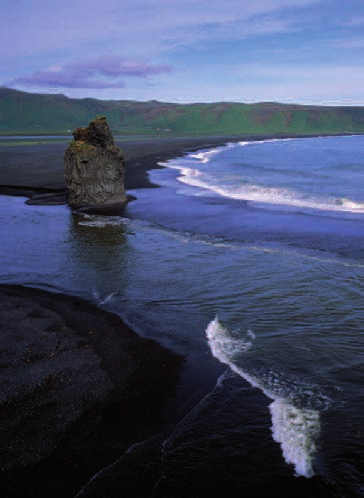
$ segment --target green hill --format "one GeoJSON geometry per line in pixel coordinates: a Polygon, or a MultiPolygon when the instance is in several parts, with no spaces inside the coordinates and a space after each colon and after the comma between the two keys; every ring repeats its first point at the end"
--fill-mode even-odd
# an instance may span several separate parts
{"type": "Polygon", "coordinates": [[[252,104],[221,102],[215,103],[174,104],[155,101],[144,102],[120,100],[72,99],[60,94],[33,94],[0,87],[0,134],[64,134],[69,135],[77,126],[85,126],[97,115],[105,115],[114,133],[132,135],[177,135],[248,134],[281,133],[286,134],[347,133],[364,132],[364,107],[342,107],[308,106],[274,103],[262,103],[252,104]]]}

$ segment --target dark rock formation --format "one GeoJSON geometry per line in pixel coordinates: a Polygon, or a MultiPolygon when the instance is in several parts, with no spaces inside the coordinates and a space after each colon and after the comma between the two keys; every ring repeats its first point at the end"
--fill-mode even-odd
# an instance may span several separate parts
{"type": "Polygon", "coordinates": [[[124,178],[125,166],[123,154],[120,148],[116,146],[111,132],[105,117],[99,117],[90,122],[88,128],[78,128],[73,132],[74,139],[66,150],[64,158],[64,170],[65,178],[68,189],[68,200],[71,207],[87,209],[99,209],[114,210],[122,207],[128,202],[124,186],[124,178]]]}

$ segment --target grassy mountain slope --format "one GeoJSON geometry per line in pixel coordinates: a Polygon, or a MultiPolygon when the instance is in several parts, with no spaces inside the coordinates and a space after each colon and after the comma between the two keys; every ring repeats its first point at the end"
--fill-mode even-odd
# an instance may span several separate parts
{"type": "Polygon", "coordinates": [[[207,104],[200,103],[192,104],[177,104],[152,101],[147,102],[127,101],[107,101],[88,98],[82,99],[70,99],[63,95],[45,94],[33,94],[0,87],[0,134],[68,134],[79,126],[85,126],[97,115],[106,115],[113,132],[119,134],[144,134],[182,135],[291,133],[303,134],[364,132],[364,107],[339,107],[307,106],[273,103],[265,103],[249,104],[224,102],[207,104]]]}

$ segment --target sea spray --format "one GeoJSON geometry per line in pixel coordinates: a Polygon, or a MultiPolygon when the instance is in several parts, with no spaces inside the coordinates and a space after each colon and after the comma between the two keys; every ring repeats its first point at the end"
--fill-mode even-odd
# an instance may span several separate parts
{"type": "MultiPolygon", "coordinates": [[[[206,333],[209,345],[213,355],[221,362],[228,365],[232,370],[246,380],[253,386],[262,390],[266,396],[274,401],[270,405],[272,421],[272,434],[275,441],[279,442],[286,462],[294,465],[297,476],[310,477],[314,475],[312,464],[316,449],[315,442],[320,430],[319,411],[300,407],[292,403],[290,390],[279,380],[279,376],[270,374],[260,377],[245,371],[236,364],[242,353],[247,353],[252,347],[255,334],[249,329],[244,338],[235,339],[219,321],[218,316],[207,326],[206,333]],[[283,396],[287,390],[287,397],[283,396]]],[[[307,388],[302,390],[307,392],[307,388]]]]}
{"type": "Polygon", "coordinates": [[[199,152],[191,154],[190,153],[188,157],[190,157],[196,159],[201,163],[208,163],[211,159],[214,156],[220,153],[225,151],[226,149],[234,147],[236,145],[233,143],[227,143],[229,144],[212,149],[199,151],[199,152]]]}
{"type": "Polygon", "coordinates": [[[315,441],[318,435],[320,427],[319,416],[319,411],[299,409],[283,399],[277,399],[269,406],[272,418],[272,431],[274,440],[280,443],[284,459],[289,463],[295,465],[296,474],[299,476],[311,477],[314,473],[312,465],[313,458],[316,451],[315,441]]]}

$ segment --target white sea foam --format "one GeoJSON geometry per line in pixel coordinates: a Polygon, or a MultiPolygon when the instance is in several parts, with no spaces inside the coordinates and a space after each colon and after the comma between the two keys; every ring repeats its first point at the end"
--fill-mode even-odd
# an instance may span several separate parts
{"type": "Polygon", "coordinates": [[[232,199],[248,201],[252,202],[293,208],[310,209],[316,210],[364,214],[364,203],[354,201],[346,198],[332,197],[324,198],[312,195],[307,197],[303,195],[299,192],[291,189],[271,187],[256,184],[234,185],[224,185],[223,178],[220,184],[215,184],[211,176],[193,168],[181,167],[175,164],[174,168],[181,170],[181,175],[177,179],[181,182],[188,185],[205,189],[216,194],[232,199]]]}
{"type": "Polygon", "coordinates": [[[195,178],[200,176],[203,174],[197,169],[190,168],[184,167],[177,167],[174,169],[178,169],[181,173],[182,176],[178,178],[178,179],[182,181],[184,177],[185,178],[195,178]]]}
{"type": "Polygon", "coordinates": [[[299,407],[291,400],[295,396],[299,396],[301,390],[307,397],[313,394],[309,386],[302,387],[286,380],[270,372],[266,375],[259,376],[245,371],[235,361],[252,348],[255,335],[249,328],[245,338],[235,339],[232,335],[219,321],[217,316],[207,327],[206,332],[209,345],[213,355],[221,362],[230,366],[233,371],[248,381],[251,385],[260,389],[273,401],[270,405],[272,421],[272,433],[274,440],[280,443],[283,455],[286,461],[295,467],[296,475],[310,477],[314,474],[312,463],[316,449],[315,442],[320,430],[320,415],[317,409],[299,407]]]}
{"type": "Polygon", "coordinates": [[[272,420],[272,431],[274,440],[280,443],[283,455],[286,461],[295,466],[296,474],[301,476],[310,477],[314,474],[312,466],[312,459],[316,451],[315,442],[320,429],[320,420],[319,412],[314,410],[298,409],[290,403],[283,399],[276,399],[269,407],[271,412],[272,420]]]}
{"type": "Polygon", "coordinates": [[[121,226],[121,219],[108,219],[102,218],[104,219],[95,219],[88,221],[82,221],[78,222],[79,225],[93,227],[100,227],[100,228],[108,226],[121,226]]]}
{"type": "Polygon", "coordinates": [[[254,340],[256,337],[254,333],[251,329],[248,329],[247,333],[247,337],[249,337],[254,340]]]}
{"type": "Polygon", "coordinates": [[[94,291],[93,294],[95,298],[98,302],[101,305],[105,304],[110,301],[111,301],[115,294],[117,294],[117,292],[114,292],[108,295],[106,298],[102,299],[100,295],[97,291],[94,291]]]}
{"type": "Polygon", "coordinates": [[[259,140],[244,141],[238,142],[239,147],[240,146],[244,146],[262,144],[276,142],[285,142],[294,140],[298,140],[295,138],[271,138],[273,139],[259,140]]]}
{"type": "Polygon", "coordinates": [[[212,157],[229,148],[233,146],[232,144],[227,144],[227,145],[213,149],[206,150],[204,151],[200,151],[196,153],[191,154],[190,153],[188,157],[192,158],[197,159],[199,163],[208,163],[211,159],[212,157]]]}
{"type": "Polygon", "coordinates": [[[209,150],[211,151],[200,152],[196,154],[191,154],[189,157],[196,159],[201,163],[205,163],[209,162],[211,157],[217,153],[217,150],[209,150]]]}
{"type": "Polygon", "coordinates": [[[248,142],[244,141],[210,150],[197,152],[188,156],[182,165],[179,160],[169,161],[165,166],[179,170],[181,174],[176,180],[187,185],[201,189],[207,193],[214,194],[231,199],[248,201],[257,205],[263,204],[265,206],[269,205],[279,209],[298,209],[312,211],[358,214],[364,214],[364,203],[343,196],[310,194],[290,188],[265,185],[256,180],[239,176],[233,178],[226,176],[225,167],[216,178],[213,172],[206,170],[202,166],[210,162],[212,157],[230,147],[241,147],[272,142],[284,142],[296,139],[285,138],[287,139],[270,139],[257,142],[252,141],[248,142]]]}

